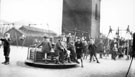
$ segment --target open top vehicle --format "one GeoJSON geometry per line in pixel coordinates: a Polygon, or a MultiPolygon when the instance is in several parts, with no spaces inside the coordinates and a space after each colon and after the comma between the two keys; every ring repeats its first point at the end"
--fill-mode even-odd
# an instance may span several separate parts
{"type": "MultiPolygon", "coordinates": [[[[47,53],[47,58],[48,59],[44,60],[44,54],[41,49],[43,48],[40,47],[38,48],[34,45],[29,47],[28,48],[27,58],[25,62],[27,64],[38,65],[38,66],[53,67],[69,67],[78,65],[79,64],[73,61],[69,62],[67,58],[67,54],[65,52],[64,57],[64,63],[58,63],[56,62],[58,58],[57,54],[56,56],[56,51],[54,50],[50,51],[52,52],[47,53]]],[[[51,45],[53,46],[54,49],[55,44],[51,45]]]]}

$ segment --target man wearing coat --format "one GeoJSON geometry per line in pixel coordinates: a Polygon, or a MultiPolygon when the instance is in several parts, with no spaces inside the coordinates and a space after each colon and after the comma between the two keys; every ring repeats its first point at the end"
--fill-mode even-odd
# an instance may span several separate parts
{"type": "Polygon", "coordinates": [[[90,43],[88,47],[90,55],[90,62],[91,62],[93,57],[95,57],[95,58],[98,64],[99,62],[96,55],[96,48],[97,48],[95,44],[94,43],[94,39],[93,41],[91,38],[90,43]]]}
{"type": "Polygon", "coordinates": [[[55,49],[56,53],[58,57],[58,59],[56,63],[60,63],[59,62],[63,64],[64,62],[64,53],[66,49],[66,44],[63,40],[63,37],[61,35],[60,38],[56,44],[55,49]]]}

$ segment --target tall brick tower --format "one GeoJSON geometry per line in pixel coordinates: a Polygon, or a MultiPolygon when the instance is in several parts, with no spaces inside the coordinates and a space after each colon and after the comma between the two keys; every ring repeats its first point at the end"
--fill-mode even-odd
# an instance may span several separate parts
{"type": "Polygon", "coordinates": [[[102,0],[63,0],[63,11],[62,26],[62,32],[65,33],[70,33],[75,34],[75,32],[77,36],[85,36],[93,38],[98,38],[100,33],[100,1],[102,0]]]}

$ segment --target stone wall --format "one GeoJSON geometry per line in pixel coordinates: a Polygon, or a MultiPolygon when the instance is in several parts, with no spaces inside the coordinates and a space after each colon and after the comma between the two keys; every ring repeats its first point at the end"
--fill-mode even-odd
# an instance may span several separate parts
{"type": "Polygon", "coordinates": [[[77,35],[78,36],[86,35],[87,37],[91,36],[93,38],[97,38],[100,31],[100,0],[63,0],[63,15],[62,28],[62,32],[65,33],[71,33],[75,34],[76,31],[77,35]],[[97,3],[97,14],[95,14],[95,7],[97,3]],[[95,19],[95,15],[97,15],[97,19],[95,19]]]}
{"type": "Polygon", "coordinates": [[[63,21],[62,26],[63,32],[69,32],[67,31],[72,32],[74,33],[75,29],[77,29],[76,31],[78,36],[81,36],[83,31],[83,33],[88,32],[90,32],[91,20],[91,0],[63,0],[63,21]]]}

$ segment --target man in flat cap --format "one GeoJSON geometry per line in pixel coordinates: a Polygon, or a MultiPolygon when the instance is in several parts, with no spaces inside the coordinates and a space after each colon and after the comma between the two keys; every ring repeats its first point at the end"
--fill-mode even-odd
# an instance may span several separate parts
{"type": "Polygon", "coordinates": [[[50,41],[48,39],[50,38],[46,35],[42,38],[44,38],[42,42],[36,47],[38,47],[42,46],[42,51],[44,54],[44,59],[47,64],[47,59],[46,61],[47,57],[47,54],[51,51],[52,45],[50,41]]]}

